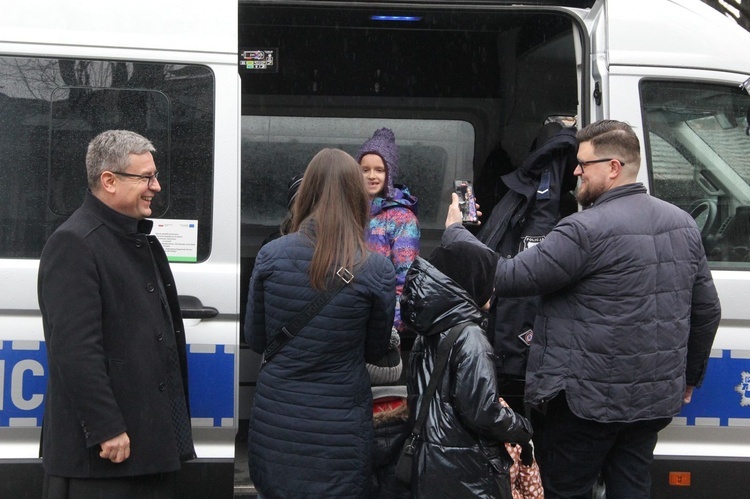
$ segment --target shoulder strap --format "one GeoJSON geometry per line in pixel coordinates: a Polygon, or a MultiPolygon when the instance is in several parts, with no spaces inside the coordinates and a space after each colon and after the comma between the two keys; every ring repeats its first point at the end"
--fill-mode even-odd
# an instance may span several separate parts
{"type": "Polygon", "coordinates": [[[414,439],[420,434],[427,415],[429,406],[449,359],[451,349],[457,337],[472,322],[466,322],[454,326],[440,343],[438,349],[435,363],[428,386],[422,397],[419,413],[414,423],[412,434],[414,439]]]}
{"type": "Polygon", "coordinates": [[[335,279],[332,285],[325,291],[320,293],[299,313],[295,317],[291,322],[281,328],[279,332],[271,339],[264,352],[261,368],[292,338],[302,329],[307,325],[312,318],[316,316],[319,312],[341,289],[352,281],[355,276],[347,269],[341,266],[336,273],[339,279],[335,279]]]}

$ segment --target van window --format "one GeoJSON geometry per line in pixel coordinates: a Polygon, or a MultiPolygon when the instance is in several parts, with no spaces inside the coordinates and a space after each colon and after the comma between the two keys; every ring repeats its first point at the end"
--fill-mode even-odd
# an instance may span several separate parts
{"type": "Polygon", "coordinates": [[[156,148],[155,159],[162,191],[153,204],[153,217],[198,221],[197,261],[205,260],[210,252],[211,217],[212,211],[214,83],[212,71],[204,66],[22,57],[0,57],[0,181],[4,194],[0,199],[0,258],[38,258],[47,238],[81,203],[87,186],[85,163],[86,145],[96,134],[108,129],[127,129],[135,131],[150,139],[156,148]]]}
{"type": "Polygon", "coordinates": [[[705,249],[713,268],[750,269],[750,164],[747,159],[750,155],[750,137],[748,133],[748,114],[750,110],[750,96],[737,87],[689,82],[643,81],[641,85],[647,154],[653,195],[677,205],[694,216],[702,232],[705,249]]]}
{"type": "Polygon", "coordinates": [[[360,147],[377,128],[388,127],[394,131],[399,150],[399,173],[396,183],[405,185],[419,200],[419,219],[421,228],[440,229],[444,223],[446,199],[440,199],[444,191],[451,189],[455,178],[473,179],[472,167],[475,137],[472,125],[465,121],[392,119],[242,116],[242,224],[270,226],[273,231],[287,213],[287,184],[294,175],[302,173],[313,156],[323,148],[332,147],[341,149],[356,157],[360,147]]]}

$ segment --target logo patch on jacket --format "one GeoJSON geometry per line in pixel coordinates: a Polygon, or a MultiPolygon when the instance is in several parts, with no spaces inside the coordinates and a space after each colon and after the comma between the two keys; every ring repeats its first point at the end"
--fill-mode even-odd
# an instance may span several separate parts
{"type": "Polygon", "coordinates": [[[526,346],[530,346],[531,341],[532,343],[533,335],[533,330],[529,329],[517,336],[526,346]]]}
{"type": "Polygon", "coordinates": [[[519,247],[519,253],[536,245],[542,242],[546,237],[542,235],[538,235],[536,236],[524,236],[521,241],[519,247]]]}
{"type": "Polygon", "coordinates": [[[542,175],[540,179],[540,183],[537,191],[536,198],[538,200],[546,200],[550,199],[551,195],[550,191],[551,179],[551,172],[547,169],[542,175]]]}

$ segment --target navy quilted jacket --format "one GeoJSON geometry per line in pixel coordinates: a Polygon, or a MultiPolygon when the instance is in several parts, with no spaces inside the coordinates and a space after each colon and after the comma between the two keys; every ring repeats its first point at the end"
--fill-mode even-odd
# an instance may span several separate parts
{"type": "MultiPolygon", "coordinates": [[[[719,299],[708,267],[699,231],[694,221],[685,211],[649,195],[642,184],[631,184],[607,190],[590,208],[563,219],[541,243],[520,253],[515,258],[498,261],[495,286],[498,297],[543,294],[542,304],[536,320],[526,374],[526,403],[541,405],[563,390],[573,413],[582,418],[605,422],[627,422],[675,416],[680,411],[686,384],[700,386],[721,314],[719,299]]],[[[466,238],[465,232],[451,226],[451,237],[466,238]]]]}
{"type": "Polygon", "coordinates": [[[563,219],[541,244],[497,265],[496,292],[501,296],[544,293],[542,304],[537,320],[527,368],[526,401],[538,405],[564,389],[571,411],[580,417],[603,422],[626,422],[675,416],[680,410],[686,383],[698,386],[702,379],[720,317],[720,305],[707,263],[699,231],[691,217],[683,210],[649,195],[641,184],[633,184],[613,189],[602,195],[591,208],[563,219]]]}
{"type": "MultiPolygon", "coordinates": [[[[370,484],[370,463],[373,435],[371,389],[364,361],[375,362],[385,354],[389,343],[395,303],[395,278],[393,265],[383,255],[371,254],[364,264],[354,270],[355,279],[346,286],[292,339],[284,345],[259,373],[249,433],[249,467],[252,480],[264,497],[361,497],[367,494],[370,484]]],[[[279,329],[293,319],[318,293],[309,286],[308,271],[314,248],[307,237],[299,233],[294,233],[268,243],[258,253],[250,285],[247,317],[244,333],[247,341],[253,350],[260,353],[279,329]]]]}

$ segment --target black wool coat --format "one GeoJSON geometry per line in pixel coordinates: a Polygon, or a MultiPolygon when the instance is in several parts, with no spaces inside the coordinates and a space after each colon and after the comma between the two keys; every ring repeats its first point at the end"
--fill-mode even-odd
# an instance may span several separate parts
{"type": "Polygon", "coordinates": [[[187,366],[185,337],[174,280],[163,248],[154,236],[148,236],[153,222],[130,218],[110,209],[88,191],[84,203],[49,239],[41,256],[38,280],[38,294],[47,348],[49,373],[43,421],[41,452],[46,473],[63,477],[97,478],[131,476],[179,470],[181,461],[195,457],[194,452],[179,456],[171,418],[168,375],[176,376],[187,400],[187,366]],[[131,457],[119,465],[99,457],[99,444],[126,431],[131,441],[131,457]],[[170,374],[169,359],[176,346],[179,365],[170,374]],[[160,296],[157,268],[163,284],[167,303],[160,296]]]}

